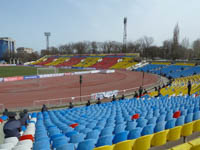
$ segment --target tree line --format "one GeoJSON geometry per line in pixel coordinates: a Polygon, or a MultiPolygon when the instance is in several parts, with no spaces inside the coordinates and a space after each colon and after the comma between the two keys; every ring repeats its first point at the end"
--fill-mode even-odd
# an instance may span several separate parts
{"type": "Polygon", "coordinates": [[[140,53],[140,56],[144,58],[151,59],[168,59],[172,60],[181,59],[183,60],[198,59],[200,58],[200,38],[194,41],[193,41],[191,45],[188,38],[183,38],[181,41],[179,35],[180,34],[180,30],[178,24],[177,24],[174,29],[172,38],[167,40],[163,40],[162,46],[158,46],[154,45],[154,41],[153,37],[151,37],[145,36],[135,41],[128,41],[125,46],[123,43],[115,41],[107,41],[103,42],[91,41],[83,41],[71,43],[67,43],[59,46],[57,47],[50,47],[48,50],[46,49],[41,50],[40,55],[37,51],[31,54],[23,53],[17,53],[11,54],[5,53],[3,59],[8,62],[9,58],[18,58],[20,59],[22,63],[27,62],[34,61],[41,57],[45,56],[46,55],[51,55],[80,54],[78,55],[87,54],[102,54],[129,53],[140,53]]]}
{"type": "Polygon", "coordinates": [[[85,41],[73,43],[69,43],[61,45],[58,47],[52,47],[51,46],[49,50],[41,50],[41,56],[50,55],[76,54],[99,54],[104,53],[102,54],[119,53],[140,53],[140,56],[144,58],[155,59],[155,58],[166,59],[176,60],[177,59],[188,59],[188,60],[192,59],[196,59],[200,58],[200,38],[196,40],[191,44],[190,43],[188,38],[183,38],[181,41],[179,35],[180,34],[180,30],[178,24],[177,24],[174,29],[172,39],[164,40],[162,44],[162,46],[158,46],[154,45],[154,41],[153,37],[151,37],[145,36],[135,41],[128,41],[125,46],[121,43],[116,41],[112,41],[100,42],[95,41],[89,42],[91,41],[85,41]]]}

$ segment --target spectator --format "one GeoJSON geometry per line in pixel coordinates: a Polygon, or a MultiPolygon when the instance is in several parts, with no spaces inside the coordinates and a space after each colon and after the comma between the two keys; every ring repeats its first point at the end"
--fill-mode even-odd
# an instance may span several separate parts
{"type": "Polygon", "coordinates": [[[6,138],[12,137],[16,137],[19,138],[20,136],[21,126],[21,122],[15,118],[16,114],[15,112],[9,112],[8,114],[8,118],[9,118],[5,125],[4,125],[3,129],[5,137],[6,138]]]}
{"type": "Polygon", "coordinates": [[[139,91],[139,97],[141,97],[143,92],[143,88],[140,86],[138,93],[139,91]]]}
{"type": "Polygon", "coordinates": [[[116,99],[115,95],[113,95],[112,100],[112,101],[116,101],[116,99]]]}
{"type": "Polygon", "coordinates": [[[6,107],[3,113],[4,116],[8,116],[8,109],[6,107]]]}
{"type": "Polygon", "coordinates": [[[45,104],[44,103],[41,111],[42,112],[48,111],[48,110],[45,104]]]}
{"type": "Polygon", "coordinates": [[[189,79],[187,87],[188,89],[188,94],[190,97],[192,85],[190,80],[189,79]]]}
{"type": "Polygon", "coordinates": [[[148,94],[146,89],[144,89],[144,93],[142,94],[145,94],[143,95],[148,94]]]}
{"type": "Polygon", "coordinates": [[[74,107],[71,101],[69,107],[71,109],[74,107]]]}
{"type": "Polygon", "coordinates": [[[157,87],[154,87],[155,91],[157,91],[157,87]]]}
{"type": "Polygon", "coordinates": [[[101,104],[101,101],[99,97],[96,104],[99,104],[97,105],[101,104]]]}
{"type": "Polygon", "coordinates": [[[136,92],[135,91],[134,98],[137,98],[138,97],[138,93],[136,92]]]}
{"type": "Polygon", "coordinates": [[[28,124],[29,119],[29,115],[27,109],[24,109],[22,113],[21,111],[19,115],[20,117],[20,121],[22,126],[27,126],[28,124]]]}
{"type": "Polygon", "coordinates": [[[124,93],[121,98],[121,100],[124,100],[125,98],[124,93]]]}
{"type": "Polygon", "coordinates": [[[90,106],[91,102],[90,104],[90,100],[89,99],[86,105],[86,106],[90,106]]]}

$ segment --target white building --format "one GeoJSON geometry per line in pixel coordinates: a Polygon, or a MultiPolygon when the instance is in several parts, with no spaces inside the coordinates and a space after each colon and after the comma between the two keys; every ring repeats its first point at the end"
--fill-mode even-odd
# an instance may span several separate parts
{"type": "Polygon", "coordinates": [[[17,47],[17,52],[20,53],[26,53],[30,54],[33,53],[33,49],[31,48],[19,47],[18,49],[17,47]]]}

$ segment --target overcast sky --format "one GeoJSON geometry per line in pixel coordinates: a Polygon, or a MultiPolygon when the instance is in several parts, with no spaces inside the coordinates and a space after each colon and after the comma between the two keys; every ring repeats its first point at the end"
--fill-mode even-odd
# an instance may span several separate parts
{"type": "Polygon", "coordinates": [[[45,41],[44,32],[49,31],[52,35],[50,38],[50,46],[58,46],[70,42],[82,41],[86,40],[93,41],[104,41],[109,40],[122,41],[123,31],[123,18],[125,15],[128,19],[128,41],[134,41],[144,36],[152,36],[154,39],[154,45],[161,45],[163,40],[172,38],[173,30],[176,23],[179,23],[180,31],[180,38],[182,39],[185,37],[189,38],[191,42],[200,37],[200,0],[0,0],[0,37],[11,37],[16,40],[17,47],[23,46],[33,48],[38,51],[45,48],[45,41]]]}

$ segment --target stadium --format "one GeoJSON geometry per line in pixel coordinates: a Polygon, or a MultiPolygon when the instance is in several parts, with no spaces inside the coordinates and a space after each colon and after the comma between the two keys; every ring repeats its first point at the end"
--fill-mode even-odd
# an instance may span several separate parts
{"type": "MultiPolygon", "coordinates": [[[[38,150],[42,149],[93,150],[111,150],[109,149],[118,150],[125,149],[129,150],[166,149],[183,149],[197,145],[200,119],[199,100],[199,92],[200,88],[199,79],[200,67],[193,62],[173,62],[149,61],[136,62],[135,59],[138,54],[107,54],[103,55],[83,55],[45,56],[34,62],[24,65],[2,65],[3,69],[7,70],[2,78],[0,84],[1,90],[0,94],[1,98],[1,112],[6,108],[13,111],[20,111],[24,109],[28,109],[30,113],[31,119],[19,140],[13,136],[5,139],[0,148],[9,149],[15,147],[38,150]],[[187,81],[191,81],[192,87],[190,95],[188,95],[187,81]],[[39,112],[44,104],[45,104],[49,111],[39,112]],[[139,87],[143,87],[143,91],[141,95],[139,93],[139,87]],[[70,109],[70,102],[75,107],[70,109]],[[96,102],[100,100],[100,105],[96,102]],[[11,69],[12,75],[8,70],[11,69]]],[[[3,115],[1,118],[2,126],[7,121],[7,116],[3,115]]]]}
{"type": "Polygon", "coordinates": [[[196,0],[191,1],[175,0],[162,1],[154,0],[129,0],[125,1],[119,0],[103,0],[99,1],[89,0],[56,0],[13,1],[7,0],[1,2],[0,9],[1,22],[0,43],[0,150],[200,150],[200,36],[198,32],[200,24],[199,17],[199,8],[200,2],[196,0]]]}

